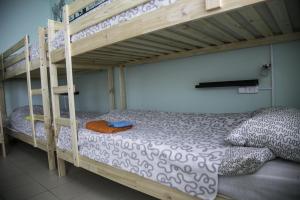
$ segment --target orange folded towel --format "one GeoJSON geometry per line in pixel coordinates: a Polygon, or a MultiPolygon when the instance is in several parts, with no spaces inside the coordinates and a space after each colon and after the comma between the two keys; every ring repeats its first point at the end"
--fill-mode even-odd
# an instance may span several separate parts
{"type": "Polygon", "coordinates": [[[125,131],[132,128],[132,126],[123,127],[121,128],[111,127],[109,126],[107,121],[103,120],[98,120],[96,121],[91,121],[86,123],[86,128],[93,131],[103,133],[115,133],[123,131],[125,131]]]}

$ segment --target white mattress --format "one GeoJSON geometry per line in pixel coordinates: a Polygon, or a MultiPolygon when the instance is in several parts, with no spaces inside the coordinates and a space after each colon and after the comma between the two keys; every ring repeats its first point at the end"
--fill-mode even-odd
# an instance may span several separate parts
{"type": "MultiPolygon", "coordinates": [[[[123,22],[128,21],[143,14],[149,13],[160,8],[164,6],[167,6],[176,2],[178,0],[152,0],[148,2],[134,8],[128,10],[110,18],[104,21],[90,27],[86,29],[71,36],[71,42],[74,42],[78,40],[89,36],[94,34],[98,32],[100,32],[113,26],[119,24],[123,22]]],[[[51,43],[52,48],[51,50],[60,48],[64,46],[64,32],[62,31],[58,31],[55,36],[53,40],[51,43]]],[[[104,3],[99,5],[99,6],[84,15],[80,16],[83,17],[92,13],[100,9],[104,6],[111,3],[114,0],[109,0],[104,3]]],[[[81,18],[77,18],[76,20],[80,19],[81,18]]]]}
{"type": "Polygon", "coordinates": [[[300,200],[300,163],[293,162],[280,159],[277,159],[272,161],[267,162],[262,168],[255,173],[251,175],[237,176],[235,177],[219,176],[219,187],[218,192],[225,195],[237,200],[270,200],[268,199],[277,200],[300,200]]]}

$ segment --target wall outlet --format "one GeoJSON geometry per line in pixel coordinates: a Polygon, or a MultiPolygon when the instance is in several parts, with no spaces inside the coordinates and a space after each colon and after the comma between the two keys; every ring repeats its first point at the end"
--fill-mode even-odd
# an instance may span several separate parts
{"type": "Polygon", "coordinates": [[[254,94],[258,93],[258,86],[253,86],[249,87],[242,87],[238,88],[238,92],[241,94],[254,94]]]}

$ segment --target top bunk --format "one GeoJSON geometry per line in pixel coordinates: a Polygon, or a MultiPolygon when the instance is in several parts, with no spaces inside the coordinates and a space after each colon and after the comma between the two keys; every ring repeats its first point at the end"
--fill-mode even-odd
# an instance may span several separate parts
{"type": "Polygon", "coordinates": [[[29,67],[30,71],[35,71],[40,68],[39,51],[37,45],[29,45],[29,39],[28,35],[26,35],[16,43],[13,45],[11,47],[1,54],[1,71],[3,76],[0,78],[4,80],[12,78],[22,78],[26,77],[27,69],[27,64],[29,67]]]}
{"type": "Polygon", "coordinates": [[[56,47],[50,50],[52,63],[57,63],[65,60],[65,38],[70,44],[71,54],[73,62],[83,62],[109,66],[149,63],[168,59],[184,57],[227,50],[257,46],[300,39],[300,2],[296,0],[135,0],[103,0],[95,4],[95,0],[88,0],[82,1],[78,0],[64,8],[64,31],[58,31],[51,42],[56,47]],[[79,13],[84,15],[74,18],[79,13]]]}

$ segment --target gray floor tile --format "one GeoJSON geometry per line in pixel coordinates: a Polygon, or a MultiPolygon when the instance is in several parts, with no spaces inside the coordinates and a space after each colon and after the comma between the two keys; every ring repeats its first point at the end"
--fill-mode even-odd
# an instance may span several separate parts
{"type": "Polygon", "coordinates": [[[5,190],[2,194],[5,200],[23,200],[28,199],[41,193],[46,191],[46,189],[39,184],[34,182],[32,184],[28,184],[21,186],[17,187],[13,187],[15,188],[9,190],[5,190]]]}
{"type": "Polygon", "coordinates": [[[45,193],[42,193],[36,196],[30,198],[30,200],[57,200],[59,199],[55,197],[52,193],[48,192],[43,192],[45,193]]]}

